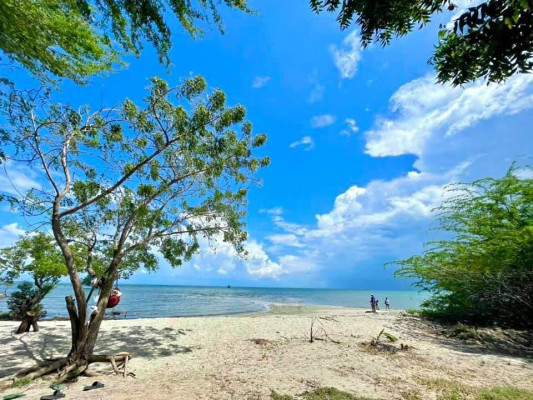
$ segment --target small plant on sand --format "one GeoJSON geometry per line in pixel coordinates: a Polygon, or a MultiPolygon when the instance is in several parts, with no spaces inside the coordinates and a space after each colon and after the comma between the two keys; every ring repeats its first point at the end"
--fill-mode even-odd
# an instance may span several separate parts
{"type": "Polygon", "coordinates": [[[285,395],[278,394],[276,391],[272,390],[271,391],[271,396],[272,400],[294,400],[294,398],[292,396],[284,394],[285,395]]]}
{"type": "Polygon", "coordinates": [[[27,386],[32,380],[31,378],[25,377],[27,378],[23,378],[13,381],[9,387],[12,388],[19,388],[27,386]]]}
{"type": "Polygon", "coordinates": [[[382,336],[386,338],[391,342],[396,342],[398,339],[393,335],[387,332],[386,333],[384,329],[382,329],[375,339],[374,339],[371,341],[376,343],[380,342],[380,339],[382,336]]]}

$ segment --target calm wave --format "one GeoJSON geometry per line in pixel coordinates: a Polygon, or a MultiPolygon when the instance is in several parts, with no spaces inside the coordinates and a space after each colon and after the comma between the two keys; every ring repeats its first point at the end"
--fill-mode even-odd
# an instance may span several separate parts
{"type": "MultiPolygon", "coordinates": [[[[263,288],[241,288],[237,287],[227,288],[218,287],[139,285],[120,285],[123,295],[120,303],[114,310],[127,310],[127,318],[145,318],[160,317],[224,315],[261,312],[267,310],[269,304],[287,304],[320,305],[355,307],[369,307],[369,298],[372,293],[378,298],[383,308],[385,296],[389,297],[392,309],[401,309],[418,308],[426,296],[415,291],[379,291],[357,290],[317,289],[263,288]]],[[[70,285],[61,284],[44,299],[43,304],[47,312],[47,318],[68,316],[65,307],[64,297],[72,293],[70,285]]],[[[0,300],[0,311],[4,312],[6,308],[6,300],[0,300]]]]}

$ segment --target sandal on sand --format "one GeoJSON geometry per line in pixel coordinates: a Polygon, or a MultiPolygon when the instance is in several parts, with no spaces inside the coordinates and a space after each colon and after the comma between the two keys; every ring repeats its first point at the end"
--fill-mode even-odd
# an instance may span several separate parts
{"type": "Polygon", "coordinates": [[[53,400],[62,398],[66,397],[64,396],[66,395],[59,390],[55,390],[53,394],[54,395],[49,395],[43,396],[39,399],[41,400],[53,400]]]}
{"type": "Polygon", "coordinates": [[[90,390],[97,389],[105,387],[105,385],[97,381],[95,381],[91,386],[87,386],[82,390],[86,391],[90,390]]]}
{"type": "Polygon", "coordinates": [[[27,395],[20,393],[14,393],[16,394],[11,394],[3,396],[2,399],[5,400],[17,399],[18,398],[24,397],[27,395]]]}

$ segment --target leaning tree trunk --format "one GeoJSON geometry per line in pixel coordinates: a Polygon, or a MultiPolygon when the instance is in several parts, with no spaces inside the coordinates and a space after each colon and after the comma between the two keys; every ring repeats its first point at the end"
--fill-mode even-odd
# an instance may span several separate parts
{"type": "Polygon", "coordinates": [[[71,379],[85,372],[91,362],[96,362],[101,361],[102,356],[95,356],[94,351],[100,327],[102,322],[109,297],[113,286],[114,278],[116,271],[116,263],[112,262],[110,269],[109,277],[105,282],[101,288],[96,310],[89,316],[89,320],[86,322],[85,318],[81,319],[80,314],[86,314],[76,308],[75,302],[71,296],[66,296],[66,303],[70,318],[72,335],[71,340],[71,349],[67,357],[65,367],[60,375],[60,380],[71,379]]]}
{"type": "Polygon", "coordinates": [[[27,332],[29,332],[31,327],[33,327],[34,332],[38,332],[39,330],[39,326],[38,328],[36,313],[31,311],[27,311],[25,316],[16,332],[16,334],[21,334],[27,332]]]}
{"type": "Polygon", "coordinates": [[[71,341],[71,349],[67,357],[50,361],[46,363],[23,370],[16,374],[15,378],[25,378],[34,379],[50,373],[58,372],[59,374],[55,379],[56,383],[75,378],[84,373],[88,375],[87,369],[91,363],[100,362],[110,362],[115,373],[127,376],[128,361],[133,357],[131,353],[120,353],[113,355],[96,355],[94,351],[99,331],[120,261],[114,258],[106,275],[107,279],[101,288],[96,310],[91,313],[86,323],[86,310],[78,304],[86,305],[88,300],[81,296],[83,289],[77,276],[71,276],[71,280],[76,297],[76,303],[71,295],[66,297],[66,303],[70,319],[72,332],[71,341]]]}

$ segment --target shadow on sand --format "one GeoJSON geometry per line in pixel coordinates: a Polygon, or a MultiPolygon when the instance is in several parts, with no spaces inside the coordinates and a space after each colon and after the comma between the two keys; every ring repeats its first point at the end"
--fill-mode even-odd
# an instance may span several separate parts
{"type": "MultiPolygon", "coordinates": [[[[132,326],[128,327],[109,328],[101,331],[98,339],[95,354],[116,354],[122,352],[130,352],[136,357],[154,358],[165,357],[177,354],[193,352],[193,348],[185,346],[179,344],[180,338],[188,333],[184,329],[165,328],[159,329],[148,326],[132,326]]],[[[29,359],[39,364],[49,359],[66,356],[70,348],[70,326],[52,327],[42,326],[40,332],[36,333],[32,332],[16,336],[13,331],[7,336],[0,338],[0,347],[11,349],[8,355],[0,355],[0,378],[12,375],[28,365],[29,359]],[[57,334],[61,330],[65,332],[57,334]]]]}
{"type": "Polygon", "coordinates": [[[403,317],[410,329],[410,333],[420,337],[424,340],[428,340],[436,342],[443,346],[459,352],[472,354],[487,355],[493,355],[525,359],[529,362],[533,362],[533,331],[493,328],[479,328],[477,332],[479,336],[477,340],[463,340],[456,338],[447,336],[446,332],[452,326],[443,325],[421,318],[403,317]]]}

